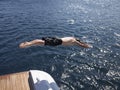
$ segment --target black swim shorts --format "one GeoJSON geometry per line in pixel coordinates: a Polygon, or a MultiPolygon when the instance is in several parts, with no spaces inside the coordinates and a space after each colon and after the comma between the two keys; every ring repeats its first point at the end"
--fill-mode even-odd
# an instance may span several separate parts
{"type": "Polygon", "coordinates": [[[42,37],[42,41],[43,39],[45,41],[45,45],[54,46],[61,45],[62,44],[62,40],[60,38],[52,37],[42,37]]]}

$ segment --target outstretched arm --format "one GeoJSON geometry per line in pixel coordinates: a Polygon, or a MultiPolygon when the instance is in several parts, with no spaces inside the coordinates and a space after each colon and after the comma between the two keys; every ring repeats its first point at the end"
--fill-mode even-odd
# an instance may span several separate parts
{"type": "Polygon", "coordinates": [[[79,41],[75,41],[76,44],[80,46],[85,48],[89,48],[90,46],[89,45],[85,43],[80,41],[79,43],[79,41]]]}
{"type": "Polygon", "coordinates": [[[44,45],[45,42],[43,40],[37,39],[32,41],[26,42],[24,42],[19,45],[20,48],[25,48],[30,46],[43,45],[44,45]]]}
{"type": "Polygon", "coordinates": [[[62,45],[68,45],[66,46],[71,45],[76,45],[86,48],[87,48],[91,47],[87,44],[81,41],[76,39],[77,38],[71,37],[65,37],[63,38],[62,39],[62,45]]]}

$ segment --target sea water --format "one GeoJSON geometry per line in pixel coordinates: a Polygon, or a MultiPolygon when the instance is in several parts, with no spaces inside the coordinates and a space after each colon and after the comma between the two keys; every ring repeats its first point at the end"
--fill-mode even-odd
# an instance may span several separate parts
{"type": "Polygon", "coordinates": [[[59,86],[61,90],[120,90],[120,4],[119,0],[0,0],[0,75],[17,72],[31,70],[33,69],[42,70],[50,74],[55,80],[59,86]],[[24,49],[19,49],[19,45],[21,42],[28,41],[35,39],[39,39],[45,36],[55,36],[60,37],[73,36],[79,38],[83,41],[91,45],[93,47],[88,49],[76,46],[56,46],[58,47],[42,46],[31,47],[24,49]]]}

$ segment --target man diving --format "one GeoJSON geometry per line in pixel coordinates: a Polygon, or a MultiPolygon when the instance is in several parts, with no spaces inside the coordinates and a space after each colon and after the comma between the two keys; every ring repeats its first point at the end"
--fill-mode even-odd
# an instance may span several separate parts
{"type": "Polygon", "coordinates": [[[53,37],[44,37],[41,39],[36,39],[28,42],[24,42],[19,45],[20,48],[25,48],[31,46],[37,46],[44,45],[55,46],[62,45],[66,46],[75,45],[80,46],[85,48],[89,48],[90,46],[87,44],[74,37],[65,37],[61,38],[53,37]]]}

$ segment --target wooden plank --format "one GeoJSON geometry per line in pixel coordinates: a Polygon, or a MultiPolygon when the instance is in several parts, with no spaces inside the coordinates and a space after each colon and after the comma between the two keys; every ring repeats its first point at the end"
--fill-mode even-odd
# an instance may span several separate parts
{"type": "Polygon", "coordinates": [[[29,83],[28,78],[29,80],[29,72],[22,72],[18,73],[11,74],[0,76],[0,90],[30,90],[29,83]]]}

